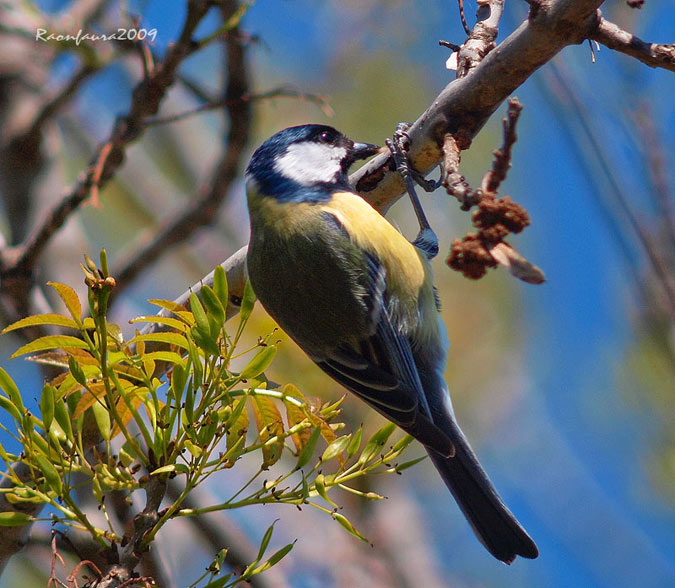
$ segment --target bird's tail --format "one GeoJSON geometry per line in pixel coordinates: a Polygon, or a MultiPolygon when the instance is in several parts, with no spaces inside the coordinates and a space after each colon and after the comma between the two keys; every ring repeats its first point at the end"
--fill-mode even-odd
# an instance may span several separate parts
{"type": "Polygon", "coordinates": [[[478,538],[493,556],[509,565],[517,555],[532,559],[538,557],[538,550],[534,542],[505,505],[479,463],[476,456],[458,425],[452,419],[442,427],[454,444],[456,451],[454,457],[444,457],[428,449],[432,461],[472,527],[478,538]]]}

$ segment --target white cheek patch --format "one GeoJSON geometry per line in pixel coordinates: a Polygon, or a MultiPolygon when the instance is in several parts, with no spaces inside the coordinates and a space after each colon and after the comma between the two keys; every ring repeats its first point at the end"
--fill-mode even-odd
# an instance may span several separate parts
{"type": "Polygon", "coordinates": [[[348,153],[345,148],[325,144],[310,142],[291,144],[283,156],[274,163],[275,170],[287,178],[304,185],[309,185],[319,182],[332,182],[341,171],[341,163],[348,153]]]}

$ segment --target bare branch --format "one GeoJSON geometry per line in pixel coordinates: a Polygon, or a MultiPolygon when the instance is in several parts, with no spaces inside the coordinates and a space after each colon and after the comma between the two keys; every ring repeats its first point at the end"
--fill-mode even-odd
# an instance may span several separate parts
{"type": "Polygon", "coordinates": [[[142,544],[147,533],[151,531],[159,519],[159,511],[167,489],[167,482],[160,476],[150,476],[146,485],[146,504],[142,512],[134,517],[134,531],[128,542],[121,550],[118,563],[111,565],[96,585],[100,588],[120,588],[126,585],[130,585],[130,580],[134,580],[134,570],[141,560],[142,554],[142,544]]]}
{"type": "MultiPolygon", "coordinates": [[[[439,163],[442,156],[441,146],[446,133],[464,137],[461,148],[468,148],[472,139],[502,102],[540,67],[568,45],[581,43],[593,33],[599,18],[597,8],[603,0],[557,0],[551,1],[532,2],[528,20],[499,45],[498,50],[492,51],[467,75],[448,84],[425,113],[408,130],[411,141],[410,158],[413,166],[423,172],[428,172],[439,163]]],[[[384,213],[399,199],[405,188],[399,174],[389,168],[389,156],[384,154],[376,157],[361,168],[352,177],[352,184],[375,208],[384,213]]]]}
{"type": "MultiPolygon", "coordinates": [[[[150,239],[135,246],[133,255],[120,263],[119,268],[113,272],[119,284],[118,292],[132,282],[139,273],[172,246],[185,240],[197,229],[211,223],[239,172],[245,148],[249,138],[252,114],[250,101],[240,99],[249,93],[249,79],[245,56],[245,48],[239,28],[235,26],[225,38],[226,58],[228,74],[224,102],[227,106],[230,120],[226,149],[203,196],[171,219],[150,239]]],[[[239,6],[236,1],[230,0],[222,4],[224,23],[232,16],[239,6]]]]}
{"type": "Polygon", "coordinates": [[[517,98],[509,99],[508,118],[503,120],[504,140],[503,146],[494,152],[495,158],[492,168],[485,174],[480,188],[485,192],[496,193],[501,183],[506,177],[508,170],[511,165],[511,150],[517,139],[516,130],[516,124],[523,108],[517,98]]]}
{"type": "Polygon", "coordinates": [[[675,44],[659,44],[646,42],[601,17],[597,28],[590,38],[616,51],[632,56],[648,66],[655,68],[663,68],[675,72],[675,44]]]}
{"type": "Polygon", "coordinates": [[[20,253],[15,261],[13,270],[20,268],[25,272],[30,270],[51,238],[65,222],[72,212],[78,208],[89,196],[94,186],[101,187],[111,178],[124,161],[126,147],[141,136],[144,130],[143,120],[156,113],[162,100],[175,78],[176,70],[185,58],[197,48],[192,41],[192,36],[197,26],[210,7],[208,0],[189,0],[187,16],[179,38],[175,44],[171,46],[164,61],[134,89],[131,105],[126,116],[118,118],[109,138],[99,149],[94,158],[93,163],[71,191],[55,208],[48,212],[42,224],[35,229],[20,249],[20,253]],[[104,159],[105,163],[100,171],[95,163],[104,159]],[[103,157],[105,149],[109,152],[107,157],[103,157]]]}
{"type": "MultiPolygon", "coordinates": [[[[146,126],[153,126],[177,122],[205,112],[231,106],[235,101],[244,102],[242,101],[254,102],[284,97],[289,98],[294,98],[304,102],[310,102],[318,105],[326,115],[331,116],[335,113],[330,106],[326,97],[315,94],[303,92],[294,88],[284,86],[257,94],[245,94],[233,100],[226,99],[221,101],[209,101],[205,104],[184,112],[169,116],[150,119],[146,121],[146,126]]],[[[190,90],[194,89],[193,85],[190,90]]]]}
{"type": "Polygon", "coordinates": [[[496,46],[495,42],[498,32],[499,22],[503,12],[504,0],[479,0],[476,14],[477,20],[467,40],[462,46],[457,54],[458,65],[457,70],[457,78],[464,77],[481,62],[486,55],[496,46]]]}

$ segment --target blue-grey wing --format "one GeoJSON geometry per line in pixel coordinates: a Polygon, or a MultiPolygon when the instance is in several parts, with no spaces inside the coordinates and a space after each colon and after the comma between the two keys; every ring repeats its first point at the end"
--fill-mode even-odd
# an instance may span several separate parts
{"type": "MultiPolygon", "coordinates": [[[[316,359],[318,365],[333,378],[425,445],[446,456],[454,454],[454,446],[446,434],[433,423],[430,412],[414,359],[411,342],[406,334],[396,325],[392,305],[386,286],[386,270],[374,256],[368,255],[368,275],[365,286],[365,301],[371,323],[371,335],[354,344],[344,345],[330,351],[326,357],[316,359]]],[[[330,220],[339,231],[341,226],[338,220],[334,218],[330,220]]]]}

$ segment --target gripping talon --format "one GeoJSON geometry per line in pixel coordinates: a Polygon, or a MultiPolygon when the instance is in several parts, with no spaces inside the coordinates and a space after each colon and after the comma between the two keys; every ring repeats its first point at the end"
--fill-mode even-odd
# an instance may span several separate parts
{"type": "Polygon", "coordinates": [[[422,186],[424,190],[429,192],[434,190],[438,187],[437,182],[426,180],[423,175],[412,167],[408,159],[407,154],[410,139],[406,131],[411,127],[410,123],[399,123],[393,136],[393,140],[387,139],[386,144],[392,153],[396,168],[405,182],[410,199],[418,220],[420,230],[413,244],[421,250],[429,260],[435,257],[439,252],[438,240],[427,219],[415,190],[415,182],[422,186]]]}

